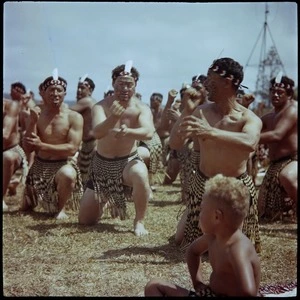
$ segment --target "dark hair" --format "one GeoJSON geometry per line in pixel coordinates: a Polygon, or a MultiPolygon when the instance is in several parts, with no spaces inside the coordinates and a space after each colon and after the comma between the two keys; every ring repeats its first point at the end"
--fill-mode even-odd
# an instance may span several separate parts
{"type": "Polygon", "coordinates": [[[11,84],[11,89],[18,88],[22,90],[25,95],[26,91],[26,88],[24,84],[20,82],[16,82],[11,84]]]}
{"type": "Polygon", "coordinates": [[[226,58],[222,58],[214,60],[212,65],[211,65],[209,69],[216,69],[215,73],[216,72],[222,76],[234,76],[232,81],[234,87],[238,88],[240,84],[243,80],[244,75],[243,70],[243,66],[242,66],[236,61],[231,58],[225,57],[226,58]],[[226,74],[222,75],[222,70],[226,74]]]}
{"type": "Polygon", "coordinates": [[[93,91],[95,88],[95,82],[94,84],[93,80],[88,77],[86,77],[84,81],[86,81],[89,85],[91,90],[93,91]]]}
{"type": "Polygon", "coordinates": [[[104,97],[110,96],[114,95],[114,90],[109,90],[106,92],[104,92],[104,97]]]}
{"type": "Polygon", "coordinates": [[[163,98],[163,95],[161,93],[155,92],[153,93],[152,94],[150,98],[151,99],[155,97],[157,97],[161,99],[162,102],[163,98]]]}
{"type": "MultiPolygon", "coordinates": [[[[288,96],[294,96],[294,81],[288,77],[286,76],[282,76],[280,83],[284,89],[285,89],[288,96]]],[[[275,83],[275,77],[270,80],[270,89],[272,88],[275,83]]]]}
{"type": "Polygon", "coordinates": [[[142,95],[138,92],[135,94],[137,98],[142,99],[142,95]]]}
{"type": "Polygon", "coordinates": [[[196,79],[197,77],[197,81],[198,81],[203,84],[207,77],[208,76],[206,76],[202,74],[200,76],[198,75],[193,76],[192,78],[192,82],[194,82],[196,79]]]}
{"type": "MultiPolygon", "coordinates": [[[[112,77],[113,83],[117,78],[117,77],[125,75],[123,72],[125,68],[125,64],[123,64],[118,66],[112,70],[112,77]]],[[[139,73],[136,68],[132,67],[129,75],[133,77],[136,83],[138,81],[139,77],[139,73]]]]}

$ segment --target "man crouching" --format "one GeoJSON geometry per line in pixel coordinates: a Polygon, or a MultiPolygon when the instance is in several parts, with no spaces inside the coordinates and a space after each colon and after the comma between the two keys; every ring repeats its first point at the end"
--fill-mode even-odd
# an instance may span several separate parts
{"type": "Polygon", "coordinates": [[[138,237],[148,233],[143,224],[146,212],[148,202],[151,196],[151,189],[149,184],[147,167],[137,152],[138,141],[151,139],[155,130],[151,111],[149,107],[138,99],[135,95],[135,88],[139,77],[139,73],[132,65],[131,60],[124,65],[118,66],[112,72],[112,85],[114,89],[114,95],[106,97],[102,100],[95,104],[92,110],[92,119],[94,135],[97,140],[97,150],[91,162],[89,177],[83,197],[80,204],[79,219],[79,224],[90,225],[96,224],[102,215],[104,206],[107,203],[111,211],[112,217],[119,217],[123,221],[126,217],[126,201],[132,197],[135,207],[134,232],[138,237]]]}

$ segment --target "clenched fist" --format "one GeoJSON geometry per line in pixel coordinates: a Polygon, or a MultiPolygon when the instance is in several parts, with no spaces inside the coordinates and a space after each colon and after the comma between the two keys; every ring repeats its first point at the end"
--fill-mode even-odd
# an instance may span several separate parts
{"type": "Polygon", "coordinates": [[[112,115],[116,116],[120,116],[124,113],[125,109],[117,100],[114,100],[110,108],[110,110],[112,114],[112,115]]]}

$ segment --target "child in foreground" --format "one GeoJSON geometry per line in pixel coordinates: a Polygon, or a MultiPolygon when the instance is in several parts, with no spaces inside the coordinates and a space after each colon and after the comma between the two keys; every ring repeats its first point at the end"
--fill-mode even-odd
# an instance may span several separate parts
{"type": "Polygon", "coordinates": [[[189,247],[186,252],[186,260],[195,292],[169,282],[158,279],[154,279],[148,282],[145,288],[145,296],[192,296],[196,297],[219,296],[257,296],[260,282],[260,261],[252,242],[241,231],[243,221],[247,214],[249,207],[249,194],[248,190],[241,181],[232,177],[228,177],[218,174],[207,181],[199,218],[199,225],[203,233],[203,235],[194,241],[189,247]],[[201,269],[201,255],[207,252],[212,269],[208,285],[204,284],[201,269]]]}

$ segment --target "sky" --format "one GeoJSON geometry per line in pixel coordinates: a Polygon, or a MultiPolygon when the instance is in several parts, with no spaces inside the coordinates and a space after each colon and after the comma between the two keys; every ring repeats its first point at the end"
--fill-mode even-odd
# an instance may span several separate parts
{"type": "Polygon", "coordinates": [[[271,46],[275,46],[287,76],[294,80],[296,87],[298,82],[298,37],[297,2],[229,2],[225,3],[211,2],[198,2],[194,3],[176,2],[21,2],[8,1],[3,4],[4,21],[3,64],[3,92],[10,93],[10,84],[19,80],[35,93],[36,99],[40,99],[38,92],[38,86],[46,77],[51,76],[53,69],[57,67],[59,75],[68,81],[66,100],[75,100],[78,81],[85,73],[94,81],[96,86],[92,97],[101,101],[104,92],[111,87],[111,71],[117,66],[132,60],[140,75],[136,91],[142,94],[143,102],[148,103],[152,92],[163,93],[163,104],[167,99],[168,91],[174,88],[179,91],[183,83],[189,83],[194,75],[205,74],[215,58],[230,57],[244,66],[244,79],[242,84],[248,87],[247,93],[255,91],[258,74],[258,66],[261,59],[271,46]],[[266,3],[270,13],[265,15],[266,3]]]}

